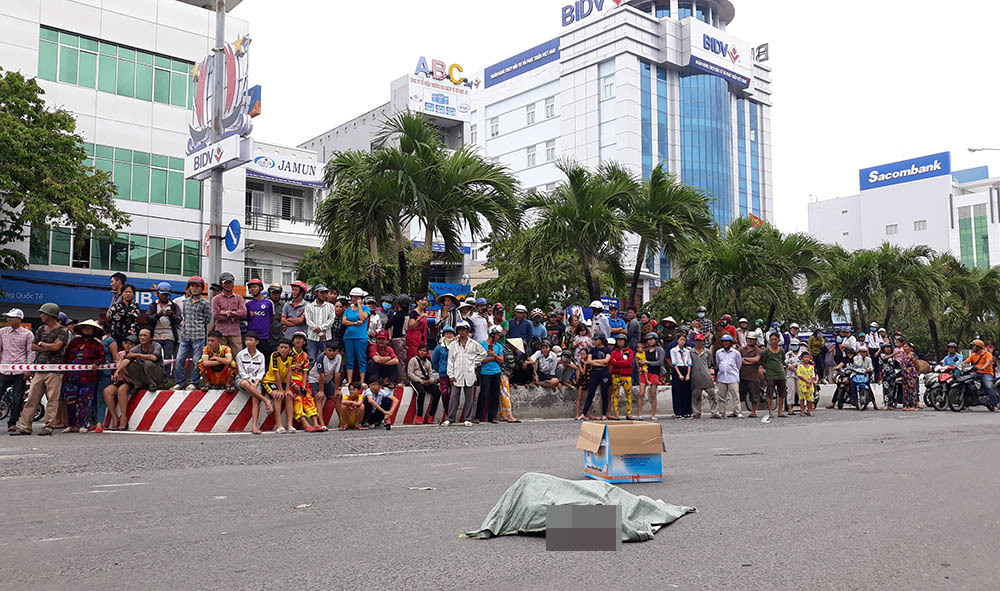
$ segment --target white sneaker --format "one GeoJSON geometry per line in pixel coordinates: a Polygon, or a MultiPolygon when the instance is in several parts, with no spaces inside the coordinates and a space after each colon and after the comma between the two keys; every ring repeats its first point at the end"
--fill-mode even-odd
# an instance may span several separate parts
{"type": "Polygon", "coordinates": [[[464,424],[467,427],[472,427],[473,425],[474,424],[470,421],[465,421],[464,424]]]}
{"type": "Polygon", "coordinates": [[[284,428],[286,427],[280,426],[276,431],[277,434],[283,434],[287,433],[287,430],[284,428]]]}
{"type": "Polygon", "coordinates": [[[447,427],[451,425],[451,421],[449,420],[444,420],[440,425],[440,426],[445,427],[447,427]]]}

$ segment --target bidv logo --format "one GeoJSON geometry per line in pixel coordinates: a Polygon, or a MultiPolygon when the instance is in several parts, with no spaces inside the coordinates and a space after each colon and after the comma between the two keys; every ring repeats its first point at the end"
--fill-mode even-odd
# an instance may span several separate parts
{"type": "Polygon", "coordinates": [[[414,75],[418,76],[422,75],[429,78],[439,81],[449,80],[453,84],[457,86],[463,86],[471,88],[474,86],[478,87],[480,80],[473,82],[462,75],[464,71],[462,67],[458,64],[446,65],[445,61],[437,60],[431,60],[429,66],[427,59],[422,55],[418,60],[415,70],[414,75]]]}
{"type": "Polygon", "coordinates": [[[703,48],[706,50],[730,59],[734,63],[738,63],[741,56],[736,47],[735,44],[731,45],[714,38],[707,34],[703,34],[703,48]]]}
{"type": "Polygon", "coordinates": [[[595,12],[601,12],[606,4],[613,3],[615,8],[621,5],[622,0],[578,0],[573,4],[567,5],[562,8],[562,25],[565,27],[586,18],[595,12]]]}
{"type": "Polygon", "coordinates": [[[220,146],[218,146],[214,149],[209,149],[204,151],[194,157],[194,171],[198,171],[210,165],[220,163],[225,153],[224,149],[220,146]]]}

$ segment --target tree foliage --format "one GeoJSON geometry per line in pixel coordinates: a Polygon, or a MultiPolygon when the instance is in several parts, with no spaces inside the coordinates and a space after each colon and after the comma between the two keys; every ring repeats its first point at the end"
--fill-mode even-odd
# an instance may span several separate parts
{"type": "Polygon", "coordinates": [[[85,165],[86,155],[81,137],[75,133],[76,123],[73,115],[63,110],[47,107],[42,96],[44,92],[33,78],[26,80],[20,73],[0,71],[0,268],[23,268],[27,262],[23,253],[5,246],[22,239],[27,226],[42,227],[55,223],[75,227],[77,232],[112,234],[128,222],[128,215],[119,211],[115,204],[116,187],[104,172],[85,165]]]}

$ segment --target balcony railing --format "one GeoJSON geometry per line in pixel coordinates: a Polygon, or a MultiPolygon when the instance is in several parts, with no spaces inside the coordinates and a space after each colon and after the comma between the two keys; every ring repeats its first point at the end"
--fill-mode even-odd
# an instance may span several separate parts
{"type": "Polygon", "coordinates": [[[248,210],[246,213],[246,226],[250,229],[264,231],[280,231],[280,226],[282,222],[290,224],[302,224],[306,226],[311,226],[313,222],[310,220],[299,218],[287,218],[280,216],[253,212],[248,210]]]}

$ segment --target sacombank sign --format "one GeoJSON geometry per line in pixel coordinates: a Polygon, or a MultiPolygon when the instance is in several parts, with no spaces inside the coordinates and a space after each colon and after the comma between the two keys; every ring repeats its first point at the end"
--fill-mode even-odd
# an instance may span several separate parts
{"type": "Polygon", "coordinates": [[[880,187],[916,181],[950,174],[950,152],[945,152],[859,170],[860,189],[863,191],[880,187]]]}
{"type": "Polygon", "coordinates": [[[562,24],[564,27],[569,26],[594,14],[602,12],[606,6],[613,8],[617,7],[621,5],[622,0],[577,0],[574,4],[567,5],[562,8],[562,24]]]}

